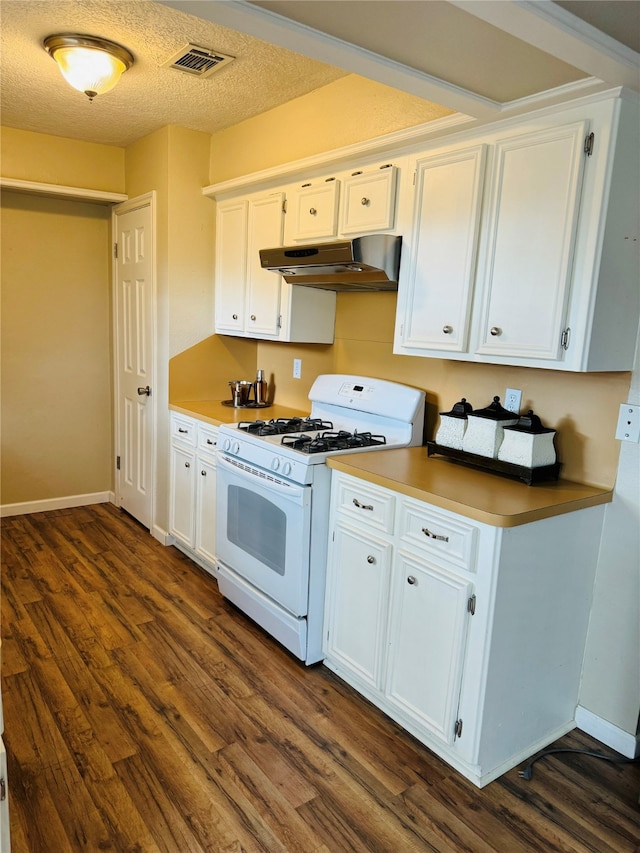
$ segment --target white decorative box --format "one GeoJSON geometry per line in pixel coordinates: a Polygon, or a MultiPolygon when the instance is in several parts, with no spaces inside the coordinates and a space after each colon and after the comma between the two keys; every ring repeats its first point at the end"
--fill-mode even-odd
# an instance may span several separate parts
{"type": "Polygon", "coordinates": [[[556,461],[556,453],[554,445],[555,430],[543,427],[539,417],[530,409],[526,416],[521,417],[515,426],[506,426],[504,430],[504,439],[498,451],[498,460],[532,468],[553,465],[556,461]]]}
{"type": "Polygon", "coordinates": [[[440,424],[435,437],[436,443],[442,446],[460,450],[463,448],[463,440],[467,425],[467,420],[468,414],[472,412],[472,405],[467,402],[466,398],[462,398],[459,402],[455,404],[450,412],[440,413],[440,424]]]}
{"type": "Polygon", "coordinates": [[[504,435],[504,427],[518,424],[518,415],[505,409],[500,403],[500,398],[495,396],[492,403],[484,409],[474,411],[467,416],[467,427],[464,435],[462,448],[465,452],[498,459],[498,451],[503,441],[504,435]]]}

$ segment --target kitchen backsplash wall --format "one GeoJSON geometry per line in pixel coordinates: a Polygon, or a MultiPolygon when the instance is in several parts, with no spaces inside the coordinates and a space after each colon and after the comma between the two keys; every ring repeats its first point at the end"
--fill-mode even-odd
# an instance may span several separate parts
{"type": "Polygon", "coordinates": [[[615,481],[620,445],[614,437],[619,404],[628,398],[631,373],[580,374],[394,355],[392,349],[396,297],[395,293],[351,294],[338,294],[335,344],[331,346],[320,346],[258,342],[257,364],[275,377],[277,403],[305,410],[309,408],[307,395],[314,377],[321,372],[357,373],[402,382],[424,389],[427,395],[426,438],[434,438],[440,411],[447,411],[464,395],[476,409],[488,405],[496,394],[503,398],[506,387],[522,389],[522,410],[534,409],[545,425],[557,429],[556,446],[564,478],[610,487],[615,481]],[[292,379],[293,357],[302,359],[302,379],[292,379]]]}

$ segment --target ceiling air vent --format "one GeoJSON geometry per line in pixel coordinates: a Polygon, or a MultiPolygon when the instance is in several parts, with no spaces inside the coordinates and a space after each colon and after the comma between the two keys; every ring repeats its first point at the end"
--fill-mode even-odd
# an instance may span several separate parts
{"type": "Polygon", "coordinates": [[[164,64],[165,67],[170,67],[201,78],[208,76],[236,58],[210,49],[191,44],[187,44],[164,64]]]}

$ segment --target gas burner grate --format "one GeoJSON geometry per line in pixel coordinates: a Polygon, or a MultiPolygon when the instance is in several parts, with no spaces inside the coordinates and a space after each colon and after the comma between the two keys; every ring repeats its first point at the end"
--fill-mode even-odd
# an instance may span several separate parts
{"type": "Polygon", "coordinates": [[[281,444],[306,453],[335,452],[343,450],[350,450],[365,447],[379,446],[386,444],[386,438],[381,435],[374,435],[370,432],[351,432],[340,430],[338,431],[326,431],[313,438],[309,436],[283,436],[281,444]]]}
{"type": "Polygon", "coordinates": [[[254,435],[263,436],[270,436],[331,429],[333,426],[332,422],[323,420],[319,418],[296,418],[280,418],[267,421],[260,420],[254,421],[245,421],[238,423],[238,429],[254,435]]]}

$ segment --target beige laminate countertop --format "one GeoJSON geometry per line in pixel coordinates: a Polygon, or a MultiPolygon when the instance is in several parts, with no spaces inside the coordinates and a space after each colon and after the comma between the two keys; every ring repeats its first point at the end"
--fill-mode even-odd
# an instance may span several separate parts
{"type": "Polygon", "coordinates": [[[612,501],[612,490],[584,485],[566,480],[550,481],[529,486],[522,482],[466,467],[441,457],[428,457],[426,447],[407,448],[330,457],[327,461],[330,468],[348,474],[475,520],[499,527],[512,527],[588,507],[612,501]]]}
{"type": "Polygon", "coordinates": [[[305,417],[309,413],[276,404],[263,408],[237,408],[226,406],[219,400],[209,400],[205,401],[179,401],[169,405],[170,410],[201,420],[216,426],[243,421],[252,421],[261,419],[268,420],[276,418],[305,417]]]}

